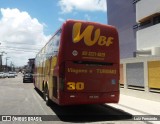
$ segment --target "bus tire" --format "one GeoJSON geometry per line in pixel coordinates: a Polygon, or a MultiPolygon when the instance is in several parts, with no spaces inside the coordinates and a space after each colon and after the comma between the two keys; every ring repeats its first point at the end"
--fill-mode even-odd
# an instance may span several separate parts
{"type": "Polygon", "coordinates": [[[46,91],[42,91],[44,101],[46,101],[46,100],[45,97],[46,99],[45,92],[46,91]]]}
{"type": "Polygon", "coordinates": [[[45,89],[44,95],[44,99],[46,103],[47,106],[50,106],[51,104],[51,100],[49,98],[49,91],[47,87],[45,89]]]}
{"type": "Polygon", "coordinates": [[[43,82],[42,89],[42,96],[44,100],[45,101],[46,101],[45,98],[46,98],[45,95],[45,89],[44,84],[43,82]]]}

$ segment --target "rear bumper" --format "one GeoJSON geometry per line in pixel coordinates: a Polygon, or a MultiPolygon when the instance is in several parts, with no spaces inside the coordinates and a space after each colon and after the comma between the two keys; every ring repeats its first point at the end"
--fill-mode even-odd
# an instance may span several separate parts
{"type": "Polygon", "coordinates": [[[115,92],[103,93],[65,93],[67,92],[63,93],[64,92],[60,93],[59,105],[73,105],[88,104],[97,104],[112,103],[118,103],[119,101],[119,91],[115,92]]]}
{"type": "Polygon", "coordinates": [[[25,78],[24,77],[23,82],[33,82],[33,79],[29,78],[25,78]]]}
{"type": "Polygon", "coordinates": [[[15,76],[8,76],[8,78],[15,78],[15,76]]]}

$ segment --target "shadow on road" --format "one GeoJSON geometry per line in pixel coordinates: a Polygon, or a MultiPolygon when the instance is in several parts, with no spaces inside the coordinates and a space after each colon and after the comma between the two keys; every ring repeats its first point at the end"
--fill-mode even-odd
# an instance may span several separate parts
{"type": "Polygon", "coordinates": [[[118,109],[111,107],[107,105],[85,105],[67,106],[59,106],[53,103],[50,107],[56,114],[59,118],[61,121],[70,122],[89,122],[106,121],[113,121],[122,120],[131,119],[132,117],[132,115],[128,113],[118,109]]]}
{"type": "MultiPolygon", "coordinates": [[[[112,121],[125,120],[132,119],[132,115],[122,110],[112,107],[108,105],[82,105],[64,106],[60,106],[54,103],[53,102],[51,106],[50,104],[50,107],[57,116],[59,121],[60,120],[66,122],[74,122],[78,123],[85,122],[89,122],[106,121],[112,121]]],[[[42,98],[42,94],[39,90],[35,89],[39,94],[42,98]]]]}
{"type": "Polygon", "coordinates": [[[34,82],[32,82],[23,82],[23,84],[30,84],[34,82]]]}

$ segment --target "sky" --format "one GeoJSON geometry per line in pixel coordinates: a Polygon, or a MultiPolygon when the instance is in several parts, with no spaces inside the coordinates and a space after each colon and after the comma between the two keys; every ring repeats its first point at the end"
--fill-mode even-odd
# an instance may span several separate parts
{"type": "Polygon", "coordinates": [[[27,64],[29,58],[34,58],[38,52],[47,42],[52,35],[61,27],[62,23],[68,19],[83,20],[101,23],[103,24],[107,24],[107,11],[106,0],[0,0],[0,55],[3,50],[5,52],[2,57],[3,61],[3,65],[6,64],[6,57],[8,65],[14,64],[14,66],[23,66],[27,64]]]}

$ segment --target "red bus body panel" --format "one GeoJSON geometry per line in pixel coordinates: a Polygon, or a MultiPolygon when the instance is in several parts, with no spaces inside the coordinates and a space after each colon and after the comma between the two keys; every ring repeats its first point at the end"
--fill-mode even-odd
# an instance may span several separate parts
{"type": "Polygon", "coordinates": [[[96,23],[86,22],[84,23],[80,21],[73,21],[71,20],[66,22],[63,26],[62,35],[62,39],[60,47],[59,65],[60,64],[64,63],[63,68],[59,69],[60,73],[63,69],[63,75],[65,75],[64,89],[60,91],[60,96],[59,103],[60,105],[83,104],[90,104],[113,103],[118,103],[119,99],[119,43],[117,30],[114,27],[100,24],[96,23]],[[73,43],[73,34],[72,29],[73,31],[73,25],[76,23],[82,23],[81,28],[81,33],[85,30],[87,26],[93,25],[94,27],[92,31],[91,40],[93,40],[96,29],[100,29],[100,36],[105,36],[106,38],[113,37],[114,39],[113,44],[109,46],[99,46],[98,44],[98,40],[94,45],[90,46],[87,46],[84,42],[84,38],[82,38],[79,42],[75,43],[73,43]],[[69,82],[74,82],[72,83],[83,82],[84,84],[84,89],[82,90],[67,90],[68,85],[66,84],[69,82]],[[83,64],[83,62],[95,63],[112,63],[112,65],[108,65],[102,64],[101,66],[92,64],[83,64]],[[82,63],[82,64],[73,63],[75,62],[82,62],[82,63]],[[73,55],[75,50],[77,55],[73,55]],[[83,52],[86,52],[85,56],[83,56],[83,52]],[[76,73],[77,70],[80,73],[76,73]],[[105,58],[104,56],[105,53],[105,58]]]}
{"type": "MultiPolygon", "coordinates": [[[[42,66],[43,72],[43,82],[35,82],[35,86],[39,88],[42,92],[45,86],[49,86],[49,98],[56,103],[60,105],[90,104],[116,103],[118,103],[120,91],[119,90],[119,65],[120,61],[119,54],[119,46],[118,33],[116,29],[112,26],[91,22],[87,22],[72,20],[68,20],[62,25],[61,30],[60,43],[58,51],[56,56],[52,56],[47,60],[50,64],[48,67],[42,66]],[[54,68],[50,68],[46,74],[45,70],[49,67],[52,67],[54,63],[54,68]],[[56,58],[56,63],[52,62],[52,58],[56,58]]],[[[38,76],[37,76],[35,81],[39,81],[38,76]]]]}

